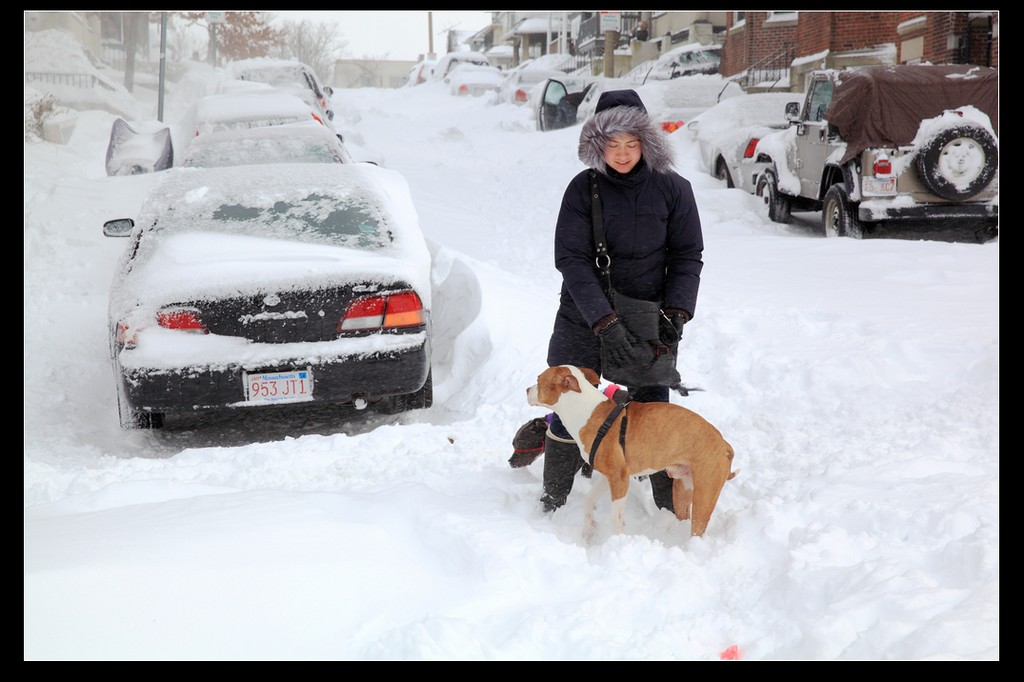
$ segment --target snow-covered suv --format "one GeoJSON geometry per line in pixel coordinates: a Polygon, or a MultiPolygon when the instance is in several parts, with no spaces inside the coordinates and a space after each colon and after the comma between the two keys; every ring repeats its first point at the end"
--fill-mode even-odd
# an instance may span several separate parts
{"type": "Polygon", "coordinates": [[[980,242],[996,237],[998,229],[998,77],[994,68],[959,65],[888,65],[812,72],[801,111],[794,102],[787,114],[791,124],[787,129],[764,136],[757,145],[757,161],[764,166],[754,192],[763,199],[770,220],[789,223],[791,211],[821,211],[825,235],[860,238],[883,228],[936,228],[969,232],[980,242]]]}

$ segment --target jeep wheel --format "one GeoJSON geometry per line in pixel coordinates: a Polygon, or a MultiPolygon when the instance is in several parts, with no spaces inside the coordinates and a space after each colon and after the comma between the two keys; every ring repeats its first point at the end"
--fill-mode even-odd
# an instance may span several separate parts
{"type": "Polygon", "coordinates": [[[777,181],[774,170],[766,169],[758,176],[755,193],[763,202],[767,210],[767,217],[772,221],[780,223],[789,223],[791,215],[791,199],[778,191],[777,181]]]}
{"type": "Polygon", "coordinates": [[[864,238],[864,227],[857,215],[857,207],[850,200],[843,184],[835,184],[829,188],[824,198],[822,208],[822,218],[825,237],[840,237],[845,236],[857,239],[864,238]]]}
{"type": "Polygon", "coordinates": [[[939,197],[952,201],[964,201],[979,193],[993,180],[998,166],[998,152],[995,140],[989,132],[979,126],[967,123],[942,130],[923,144],[918,151],[915,162],[919,178],[926,188],[939,197]]]}

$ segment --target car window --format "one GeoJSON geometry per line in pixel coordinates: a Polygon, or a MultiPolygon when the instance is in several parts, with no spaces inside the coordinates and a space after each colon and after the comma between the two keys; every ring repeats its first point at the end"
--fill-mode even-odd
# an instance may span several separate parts
{"type": "Polygon", "coordinates": [[[170,235],[191,232],[208,232],[243,235],[372,250],[387,247],[393,239],[383,212],[376,206],[356,196],[339,200],[339,196],[311,193],[305,196],[273,201],[265,205],[219,202],[199,202],[185,210],[177,208],[163,215],[153,227],[156,234],[170,235]]]}
{"type": "Polygon", "coordinates": [[[264,139],[231,139],[210,143],[199,142],[200,138],[189,147],[182,165],[193,167],[219,167],[259,163],[347,163],[339,149],[322,142],[294,137],[279,137],[264,139]]]}
{"type": "Polygon", "coordinates": [[[831,104],[833,93],[833,82],[830,80],[818,80],[812,83],[811,88],[808,94],[808,103],[807,120],[814,121],[820,121],[824,119],[824,115],[831,104]]]}

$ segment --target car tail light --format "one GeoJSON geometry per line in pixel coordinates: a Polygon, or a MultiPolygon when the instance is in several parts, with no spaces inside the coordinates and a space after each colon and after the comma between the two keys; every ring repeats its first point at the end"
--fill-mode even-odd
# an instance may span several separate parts
{"type": "Polygon", "coordinates": [[[753,158],[754,156],[759,139],[757,138],[751,138],[748,143],[744,151],[743,158],[753,158]]]}
{"type": "Polygon", "coordinates": [[[315,120],[322,125],[324,125],[324,124],[321,118],[316,115],[315,113],[311,113],[311,115],[314,119],[315,120]]]}
{"type": "Polygon", "coordinates": [[[160,326],[168,329],[189,332],[208,334],[210,332],[201,321],[197,310],[189,308],[169,308],[160,311],[157,315],[157,321],[160,326]]]}
{"type": "Polygon", "coordinates": [[[463,84],[459,86],[458,91],[460,95],[468,94],[469,90],[467,86],[468,85],[463,84]]]}
{"type": "Polygon", "coordinates": [[[117,327],[117,343],[119,348],[126,348],[130,349],[135,348],[137,341],[137,334],[125,321],[119,321],[117,327]]]}
{"type": "Polygon", "coordinates": [[[881,155],[875,161],[873,167],[874,175],[878,176],[883,175],[891,175],[892,171],[892,167],[891,162],[887,156],[881,155]]]}
{"type": "Polygon", "coordinates": [[[414,291],[402,291],[389,294],[368,296],[357,299],[351,303],[339,322],[337,331],[341,333],[345,332],[390,329],[421,325],[426,321],[421,298],[414,291]]]}
{"type": "Polygon", "coordinates": [[[516,90],[514,98],[516,102],[526,103],[528,99],[528,96],[525,90],[520,88],[516,90]]]}

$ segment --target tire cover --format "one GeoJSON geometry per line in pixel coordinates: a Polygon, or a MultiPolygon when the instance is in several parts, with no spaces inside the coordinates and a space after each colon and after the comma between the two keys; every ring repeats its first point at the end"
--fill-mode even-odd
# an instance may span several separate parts
{"type": "Polygon", "coordinates": [[[943,129],[923,144],[919,150],[915,160],[918,176],[925,187],[939,197],[952,201],[962,201],[970,199],[984,189],[994,178],[998,165],[998,149],[994,138],[988,131],[978,125],[965,124],[943,129]]]}

